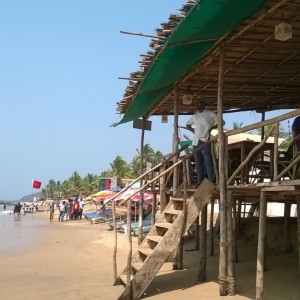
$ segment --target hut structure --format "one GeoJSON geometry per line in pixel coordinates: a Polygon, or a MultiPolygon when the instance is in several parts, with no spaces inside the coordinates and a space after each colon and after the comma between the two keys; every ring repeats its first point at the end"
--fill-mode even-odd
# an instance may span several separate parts
{"type": "Polygon", "coordinates": [[[206,232],[207,204],[218,203],[220,215],[219,284],[220,296],[234,295],[236,291],[235,263],[237,251],[236,235],[243,203],[251,204],[251,212],[259,208],[256,284],[256,299],[263,299],[266,244],[266,213],[268,202],[285,202],[284,225],[288,232],[291,203],[297,203],[298,241],[300,248],[300,201],[298,172],[300,157],[298,150],[295,146],[293,159],[284,162],[278,161],[278,132],[279,122],[300,115],[299,91],[300,81],[300,0],[253,0],[249,1],[233,0],[188,0],[182,7],[157,29],[150,42],[150,51],[141,55],[140,70],[130,73],[129,82],[122,100],[117,103],[117,112],[124,116],[116,126],[141,118],[143,124],[153,115],[174,115],[174,131],[173,152],[163,162],[147,171],[135,181],[143,183],[137,192],[142,193],[147,190],[160,195],[161,214],[149,233],[143,240],[140,230],[138,251],[132,255],[130,247],[127,266],[121,274],[115,274],[116,284],[125,284],[125,289],[120,299],[139,299],[164,262],[175,252],[173,268],[182,269],[182,237],[195,220],[201,215],[200,244],[200,270],[198,276],[199,281],[205,280],[206,264],[206,232]],[[178,149],[178,116],[191,115],[196,111],[199,96],[206,101],[208,109],[216,111],[218,116],[218,136],[212,138],[208,143],[218,142],[215,163],[217,174],[217,185],[205,180],[200,185],[195,187],[190,171],[192,154],[186,147],[178,149]],[[263,117],[266,111],[289,108],[289,113],[267,120],[238,129],[224,132],[222,122],[224,114],[245,111],[260,111],[263,117]],[[262,127],[273,124],[274,139],[271,143],[268,139],[270,132],[263,136],[261,142],[244,142],[228,144],[228,137],[262,127]],[[269,159],[265,159],[266,150],[270,155],[269,159]],[[234,168],[230,167],[237,156],[234,168]]]}

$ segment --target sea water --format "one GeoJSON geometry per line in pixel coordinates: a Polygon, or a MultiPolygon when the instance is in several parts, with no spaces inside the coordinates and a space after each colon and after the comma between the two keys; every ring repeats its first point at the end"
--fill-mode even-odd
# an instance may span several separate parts
{"type": "Polygon", "coordinates": [[[3,205],[0,205],[0,255],[4,255],[17,252],[26,250],[31,248],[35,246],[40,239],[45,230],[48,225],[47,219],[40,216],[38,212],[36,213],[30,213],[22,214],[18,216],[13,213],[14,205],[6,205],[6,210],[4,210],[3,205]]]}

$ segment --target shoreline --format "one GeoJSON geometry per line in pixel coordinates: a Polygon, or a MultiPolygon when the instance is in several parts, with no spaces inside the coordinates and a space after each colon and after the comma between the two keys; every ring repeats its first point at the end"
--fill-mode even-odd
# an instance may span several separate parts
{"type": "MultiPolygon", "coordinates": [[[[107,230],[107,224],[92,224],[85,220],[58,222],[56,218],[50,224],[47,212],[41,212],[39,217],[47,221],[45,227],[41,228],[44,234],[34,247],[6,255],[0,255],[0,284],[2,300],[30,300],[35,299],[48,300],[62,297],[67,300],[96,299],[112,300],[118,298],[124,290],[123,286],[113,286],[113,266],[112,262],[114,238],[113,232],[107,230]]],[[[213,257],[208,256],[207,263],[207,281],[203,283],[195,283],[199,261],[198,257],[199,251],[185,251],[194,247],[193,239],[187,239],[184,244],[184,271],[173,271],[171,262],[165,263],[146,291],[143,298],[160,300],[187,299],[192,300],[225,299],[219,295],[218,276],[218,240],[215,245],[216,253],[213,257]]],[[[299,300],[300,296],[299,276],[297,266],[298,254],[294,252],[288,254],[267,256],[267,270],[265,274],[266,280],[265,299],[280,300],[286,299],[299,300]]],[[[239,247],[239,261],[236,265],[237,281],[237,294],[229,299],[255,299],[256,245],[241,243],[239,247]]],[[[127,259],[127,235],[118,233],[118,250],[117,254],[118,266],[118,275],[124,269],[127,259]]],[[[137,238],[133,236],[133,248],[136,249],[137,238]]]]}

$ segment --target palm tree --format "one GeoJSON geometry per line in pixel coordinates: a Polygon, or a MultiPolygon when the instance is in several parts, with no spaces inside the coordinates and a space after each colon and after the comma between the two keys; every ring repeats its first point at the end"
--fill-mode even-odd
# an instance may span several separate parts
{"type": "MultiPolygon", "coordinates": [[[[291,139],[290,135],[286,132],[285,131],[282,125],[279,125],[279,138],[283,138],[285,141],[279,146],[283,149],[287,149],[289,144],[291,140],[291,139]]],[[[264,131],[266,136],[270,131],[272,126],[273,125],[266,125],[265,127],[264,125],[264,131]]],[[[258,128],[257,131],[260,135],[262,131],[262,128],[258,128]]],[[[269,136],[273,136],[274,138],[274,130],[273,133],[269,136]]]]}
{"type": "Polygon", "coordinates": [[[108,177],[117,177],[118,179],[125,178],[130,178],[131,174],[131,167],[122,157],[118,155],[110,165],[111,169],[104,172],[101,175],[105,174],[108,177]]]}
{"type": "MultiPolygon", "coordinates": [[[[162,152],[158,151],[155,152],[153,148],[149,144],[145,144],[143,148],[143,170],[145,170],[147,162],[152,163],[150,164],[154,165],[158,164],[161,160],[163,156],[162,152]]],[[[134,156],[134,157],[131,163],[133,173],[136,177],[141,175],[141,165],[142,157],[141,153],[137,148],[136,150],[138,154],[134,156]]]]}
{"type": "Polygon", "coordinates": [[[235,130],[243,127],[243,122],[239,123],[235,122],[233,122],[233,130],[235,130]]]}
{"type": "Polygon", "coordinates": [[[82,179],[78,172],[76,170],[69,179],[69,180],[71,187],[71,192],[74,194],[78,195],[82,192],[81,191],[83,185],[82,184],[82,179]]]}
{"type": "Polygon", "coordinates": [[[89,195],[97,192],[99,182],[100,178],[99,176],[92,174],[87,174],[83,179],[83,190],[85,195],[89,195]]]}
{"type": "Polygon", "coordinates": [[[46,189],[47,197],[52,198],[56,197],[55,196],[56,188],[56,182],[52,179],[51,178],[46,186],[46,189]]]}

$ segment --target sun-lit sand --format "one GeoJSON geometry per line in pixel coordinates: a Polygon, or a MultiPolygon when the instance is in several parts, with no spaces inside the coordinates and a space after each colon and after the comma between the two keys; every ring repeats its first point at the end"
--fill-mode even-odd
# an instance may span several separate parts
{"type": "MultiPolygon", "coordinates": [[[[0,282],[1,300],[52,299],[108,299],[117,299],[123,290],[123,286],[113,286],[112,252],[114,235],[105,224],[92,224],[85,220],[59,223],[55,217],[55,221],[42,227],[42,232],[33,248],[20,249],[15,252],[0,256],[0,282]]],[[[218,241],[216,241],[216,255],[207,259],[207,283],[196,283],[199,251],[184,251],[184,263],[185,269],[181,271],[172,271],[172,264],[169,262],[164,265],[146,291],[144,297],[148,299],[198,299],[225,299],[219,296],[219,288],[217,280],[218,270],[218,241]]],[[[267,266],[265,286],[265,299],[290,299],[295,300],[300,299],[300,289],[298,267],[298,254],[294,251],[293,253],[280,255],[271,255],[267,257],[267,266]]],[[[237,294],[229,299],[255,299],[256,246],[254,243],[241,242],[239,249],[239,261],[236,265],[237,279],[237,294]]],[[[123,234],[118,234],[118,274],[122,271],[125,265],[127,257],[127,237],[123,234]]],[[[185,250],[191,250],[194,246],[193,239],[186,239],[185,244],[185,250]]],[[[44,212],[34,214],[33,218],[48,218],[48,214],[44,212]]],[[[137,240],[134,236],[133,240],[135,247],[137,240]]]]}

